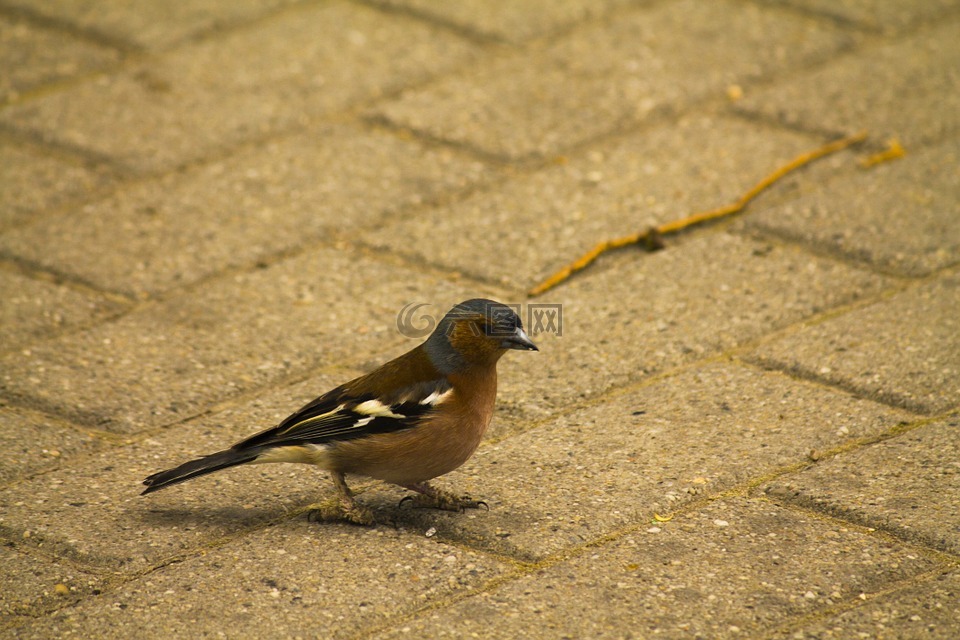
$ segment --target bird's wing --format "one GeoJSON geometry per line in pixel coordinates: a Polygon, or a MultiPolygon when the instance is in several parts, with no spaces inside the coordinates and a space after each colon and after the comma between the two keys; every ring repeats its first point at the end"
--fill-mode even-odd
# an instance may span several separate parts
{"type": "Polygon", "coordinates": [[[237,444],[232,448],[297,446],[309,444],[322,444],[333,441],[353,439],[412,428],[449,398],[453,391],[449,382],[444,377],[431,381],[419,382],[397,390],[387,397],[377,397],[371,394],[350,394],[348,384],[335,389],[309,403],[274,427],[259,433],[237,444]]]}

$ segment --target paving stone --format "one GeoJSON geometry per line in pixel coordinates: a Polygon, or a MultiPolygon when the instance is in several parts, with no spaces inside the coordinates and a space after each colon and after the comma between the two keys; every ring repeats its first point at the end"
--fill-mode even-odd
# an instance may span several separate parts
{"type": "Polygon", "coordinates": [[[12,102],[33,90],[59,80],[105,68],[119,61],[118,51],[81,40],[62,32],[38,28],[22,21],[0,16],[0,66],[4,71],[0,78],[0,104],[12,102]]]}
{"type": "Polygon", "coordinates": [[[735,108],[809,130],[850,133],[866,129],[873,140],[880,141],[895,137],[911,152],[919,146],[944,140],[960,132],[960,47],[960,40],[953,36],[960,25],[955,19],[935,29],[925,30],[909,38],[864,49],[804,74],[791,76],[767,89],[747,93],[735,108]]]}
{"type": "Polygon", "coordinates": [[[83,596],[97,592],[105,581],[103,576],[37,555],[27,555],[6,545],[0,545],[0,563],[3,567],[0,577],[0,633],[9,620],[18,615],[31,615],[50,610],[83,596]]]}
{"type": "Polygon", "coordinates": [[[646,130],[591,150],[567,162],[497,185],[449,206],[441,206],[369,232],[362,237],[370,243],[525,290],[601,242],[735,201],[741,194],[783,163],[819,143],[812,137],[771,129],[736,120],[699,114],[651,131],[646,130]],[[499,252],[496,260],[489,259],[490,245],[507,248],[499,252]]]}
{"type": "Polygon", "coordinates": [[[0,309],[0,343],[6,352],[39,340],[51,337],[61,332],[86,326],[120,311],[123,305],[93,293],[87,294],[60,284],[31,278],[17,273],[0,270],[0,298],[4,302],[0,309]]]}
{"type": "Polygon", "coordinates": [[[400,9],[488,37],[515,43],[549,35],[573,26],[577,23],[604,15],[614,8],[629,4],[629,0],[528,0],[522,3],[509,0],[464,0],[454,3],[440,3],[429,0],[373,0],[376,4],[395,9],[400,9]]]}
{"type": "Polygon", "coordinates": [[[955,554],[960,552],[960,442],[957,437],[960,416],[956,416],[865,448],[842,454],[795,475],[771,483],[767,489],[772,495],[834,513],[869,526],[893,531],[897,536],[912,539],[929,546],[934,546],[955,554]]]}
{"type": "Polygon", "coordinates": [[[821,250],[825,248],[884,269],[911,276],[922,276],[960,261],[960,138],[923,150],[900,160],[876,166],[868,171],[849,172],[823,185],[805,186],[806,195],[780,205],[761,209],[744,219],[747,226],[805,243],[821,250]]]}
{"type": "Polygon", "coordinates": [[[96,192],[113,182],[106,171],[85,166],[63,158],[49,156],[29,148],[22,148],[0,142],[0,184],[4,185],[0,193],[0,229],[23,223],[31,219],[34,214],[58,207],[96,192]]]}
{"type": "Polygon", "coordinates": [[[388,16],[364,7],[341,3],[323,4],[289,11],[255,28],[242,30],[145,60],[120,72],[4,111],[0,116],[0,123],[114,158],[136,170],[153,171],[176,166],[246,140],[262,138],[268,132],[286,128],[421,81],[465,62],[477,49],[456,36],[398,16],[388,16]]]}
{"type": "Polygon", "coordinates": [[[795,640],[845,638],[869,638],[873,640],[900,640],[904,638],[921,638],[933,640],[951,640],[956,637],[960,617],[960,574],[952,572],[942,574],[908,588],[881,595],[867,603],[838,615],[814,622],[784,636],[795,640]]]}
{"type": "Polygon", "coordinates": [[[168,47],[210,31],[254,20],[283,6],[293,4],[295,0],[236,0],[232,2],[223,2],[216,0],[196,0],[186,3],[171,3],[164,0],[141,0],[133,4],[124,2],[92,4],[84,0],[47,0],[40,4],[27,0],[5,0],[4,4],[46,18],[65,22],[107,40],[138,48],[154,49],[168,47]]]}
{"type": "Polygon", "coordinates": [[[101,288],[141,296],[160,293],[235,266],[249,265],[297,247],[328,240],[331,232],[372,225],[405,209],[465,187],[487,175],[482,164],[461,159],[447,150],[434,150],[380,133],[369,133],[347,126],[325,126],[255,148],[224,161],[142,183],[85,206],[83,210],[0,235],[0,250],[60,272],[70,273],[101,288]],[[90,253],[90,246],[103,247],[99,252],[90,253]]]}
{"type": "Polygon", "coordinates": [[[511,568],[497,560],[426,538],[386,529],[364,530],[356,527],[316,525],[300,521],[282,523],[198,556],[143,576],[115,591],[18,630],[18,638],[77,637],[107,637],[133,634],[142,638],[213,637],[223,634],[238,638],[291,637],[352,638],[366,630],[426,606],[460,594],[501,576],[511,568]]]}
{"type": "Polygon", "coordinates": [[[960,360],[960,275],[954,273],[908,289],[894,297],[800,330],[790,335],[758,348],[754,356],[764,364],[786,369],[799,375],[821,379],[882,401],[926,413],[938,413],[957,405],[960,394],[958,367],[960,360]]]}
{"type": "Polygon", "coordinates": [[[818,22],[756,6],[725,2],[699,3],[681,0],[618,16],[614,22],[584,28],[551,46],[536,48],[483,65],[472,73],[454,74],[421,90],[405,92],[402,96],[377,108],[376,114],[398,125],[411,128],[437,138],[468,145],[489,154],[514,159],[555,154],[583,142],[636,123],[654,113],[673,111],[712,95],[719,95],[730,83],[744,83],[834,54],[850,43],[845,35],[818,22]]]}
{"type": "Polygon", "coordinates": [[[243,467],[215,474],[148,496],[140,496],[143,477],[197,457],[226,448],[238,440],[275,424],[320,393],[352,377],[353,372],[319,374],[302,383],[278,389],[187,423],[172,427],[143,440],[111,445],[77,463],[0,490],[0,532],[7,537],[86,564],[114,570],[138,571],[229,536],[254,529],[333,493],[333,486],[324,472],[305,465],[264,465],[243,467]]]}
{"type": "Polygon", "coordinates": [[[774,4],[785,4],[834,18],[846,23],[853,23],[860,26],[886,33],[894,33],[913,26],[918,23],[932,21],[960,8],[960,4],[955,0],[916,0],[906,3],[899,0],[850,0],[840,3],[829,0],[767,0],[774,4]]]}
{"type": "Polygon", "coordinates": [[[16,354],[0,358],[0,392],[22,403],[111,431],[130,432],[181,420],[217,401],[317,366],[333,364],[352,365],[369,362],[378,364],[414,346],[396,331],[396,315],[409,301],[426,298],[456,300],[472,297],[473,293],[490,297],[490,291],[471,291],[459,283],[384,262],[366,254],[326,249],[317,249],[266,268],[208,282],[189,293],[139,308],[116,321],[33,346],[29,355],[16,354]]]}
{"type": "Polygon", "coordinates": [[[0,422],[4,426],[0,431],[0,449],[6,453],[0,460],[0,486],[9,483],[21,477],[60,466],[61,462],[79,452],[91,450],[103,444],[91,433],[73,428],[47,415],[0,406],[0,422]]]}
{"type": "Polygon", "coordinates": [[[541,352],[513,360],[500,378],[504,403],[521,402],[519,408],[530,418],[541,418],[565,406],[602,393],[614,387],[734,347],[838,305],[878,294],[887,284],[883,278],[836,261],[819,258],[799,250],[720,232],[709,232],[652,254],[632,249],[609,256],[560,287],[531,302],[538,304],[562,304],[563,336],[544,333],[536,336],[541,352]]]}
{"type": "Polygon", "coordinates": [[[727,499],[653,527],[630,534],[602,548],[585,550],[573,559],[533,572],[518,580],[401,623],[377,637],[468,637],[473,633],[488,637],[535,638],[545,637],[621,638],[628,637],[714,638],[761,632],[789,618],[813,614],[834,604],[883,589],[888,584],[934,568],[936,563],[897,543],[757,500],[727,499]],[[576,603],[576,614],[572,615],[570,603],[576,603]]]}
{"type": "MultiPolygon", "coordinates": [[[[857,439],[877,435],[910,418],[908,414],[807,383],[731,363],[719,363],[702,367],[617,395],[480,450],[464,467],[437,482],[487,501],[491,510],[450,515],[406,509],[388,514],[408,526],[425,530],[433,525],[444,539],[463,541],[507,555],[535,561],[600,538],[623,527],[651,520],[655,513],[666,516],[700,496],[718,493],[750,479],[808,459],[811,451],[823,451],[857,439]]],[[[393,505],[402,493],[397,490],[386,503],[393,505]]]]}

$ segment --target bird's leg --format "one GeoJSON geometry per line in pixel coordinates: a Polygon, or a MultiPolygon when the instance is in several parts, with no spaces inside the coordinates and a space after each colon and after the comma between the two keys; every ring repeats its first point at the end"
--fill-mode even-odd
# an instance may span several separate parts
{"type": "Polygon", "coordinates": [[[477,508],[482,507],[489,509],[488,505],[482,501],[474,500],[468,496],[459,496],[450,492],[439,489],[425,482],[410,484],[401,486],[416,492],[416,495],[406,496],[400,502],[401,506],[408,501],[417,507],[431,508],[444,510],[461,512],[468,508],[477,508]]]}
{"type": "Polygon", "coordinates": [[[359,505],[356,501],[352,492],[347,485],[343,473],[335,471],[330,471],[331,477],[337,490],[338,495],[319,504],[310,512],[308,517],[312,520],[316,520],[328,522],[337,521],[344,521],[360,525],[369,526],[375,524],[373,513],[369,508],[359,505]]]}

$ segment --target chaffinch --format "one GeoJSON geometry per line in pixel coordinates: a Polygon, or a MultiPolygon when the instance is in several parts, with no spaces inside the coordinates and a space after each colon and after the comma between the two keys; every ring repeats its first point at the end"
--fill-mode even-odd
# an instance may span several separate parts
{"type": "Polygon", "coordinates": [[[428,481],[458,468],[475,452],[492,418],[496,394],[498,360],[508,349],[539,350],[523,329],[520,318],[510,307],[488,299],[473,299],[458,304],[447,313],[424,343],[373,371],[344,384],[313,400],[278,424],[237,443],[230,448],[146,477],[143,495],[186,480],[240,464],[286,462],[314,464],[330,472],[338,497],[321,504],[312,514],[323,520],[344,520],[359,524],[374,524],[371,510],[358,504],[344,479],[347,473],[362,475],[406,487],[416,493],[404,499],[421,506],[458,511],[485,503],[432,487],[428,481]]]}

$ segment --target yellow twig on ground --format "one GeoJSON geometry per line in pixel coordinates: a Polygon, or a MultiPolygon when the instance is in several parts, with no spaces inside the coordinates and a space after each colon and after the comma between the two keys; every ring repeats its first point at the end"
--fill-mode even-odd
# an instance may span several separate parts
{"type": "Polygon", "coordinates": [[[641,245],[650,250],[662,248],[662,237],[688,229],[694,226],[735,214],[741,211],[762,192],[789,173],[818,159],[863,141],[867,138],[867,132],[864,131],[827,144],[799,156],[770,174],[745,193],[735,202],[721,207],[662,224],[641,232],[601,242],[583,255],[528,291],[530,297],[538,296],[560,284],[591,264],[602,254],[612,250],[632,245],[641,245]]]}
{"type": "Polygon", "coordinates": [[[883,151],[870,155],[860,160],[859,164],[862,168],[866,169],[882,163],[897,159],[906,155],[906,151],[897,138],[893,137],[887,141],[887,148],[883,151]]]}

